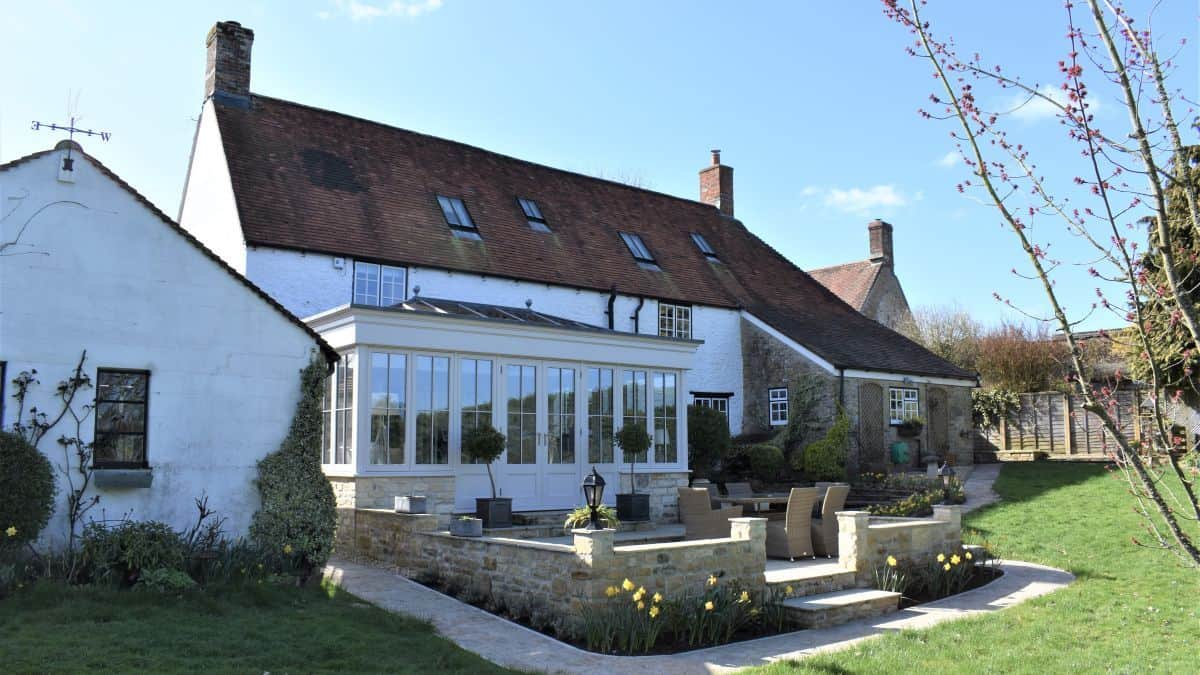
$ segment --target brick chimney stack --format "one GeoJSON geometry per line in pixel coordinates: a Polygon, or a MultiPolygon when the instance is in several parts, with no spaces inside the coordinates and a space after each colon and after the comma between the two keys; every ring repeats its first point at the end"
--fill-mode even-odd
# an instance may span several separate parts
{"type": "Polygon", "coordinates": [[[251,52],[254,35],[253,31],[243,27],[236,21],[217,22],[209,32],[207,38],[207,59],[205,81],[205,99],[215,96],[224,99],[223,102],[248,104],[250,99],[251,52]]]}
{"type": "Polygon", "coordinates": [[[712,164],[700,171],[700,201],[717,207],[724,216],[734,217],[733,172],[732,167],[721,164],[720,150],[715,148],[712,152],[712,164]]]}
{"type": "Polygon", "coordinates": [[[870,255],[871,262],[881,262],[886,265],[891,265],[893,261],[893,225],[876,218],[868,224],[870,255]]]}

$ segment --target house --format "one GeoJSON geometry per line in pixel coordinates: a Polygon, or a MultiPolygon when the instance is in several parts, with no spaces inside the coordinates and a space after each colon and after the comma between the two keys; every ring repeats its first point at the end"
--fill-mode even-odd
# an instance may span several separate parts
{"type": "MultiPolygon", "coordinates": [[[[231,536],[244,535],[260,501],[254,482],[257,460],[278,447],[288,431],[299,396],[299,373],[317,353],[337,357],[315,332],[229,266],[75,142],[62,141],[56,147],[0,165],[0,285],[0,380],[8,384],[0,406],[0,427],[10,429],[19,421],[28,424],[33,407],[53,418],[64,408],[55,398],[55,385],[71,376],[86,349],[83,373],[91,383],[77,394],[72,410],[80,416],[79,439],[93,445],[89,496],[100,497],[86,520],[160,520],[182,530],[196,520],[195,498],[207,496],[209,507],[226,519],[225,530],[231,536]],[[12,382],[21,372],[35,372],[37,380],[20,410],[12,382]]],[[[74,437],[77,430],[70,414],[38,444],[57,467],[59,505],[43,536],[51,543],[66,537],[67,468],[78,486],[75,456],[55,443],[60,436],[74,437]]]]}
{"type": "Polygon", "coordinates": [[[904,323],[911,320],[911,311],[894,268],[893,243],[893,225],[877,219],[868,224],[870,258],[863,260],[810,270],[809,274],[849,305],[868,317],[894,330],[900,330],[904,323]]]}
{"type": "Polygon", "coordinates": [[[882,466],[897,423],[918,414],[931,420],[919,442],[929,452],[970,462],[970,374],[856,311],[752,233],[734,214],[733,168],[722,163],[718,150],[700,173],[699,202],[574,173],[347,115],[254,93],[250,89],[253,32],[235,22],[221,22],[209,32],[205,101],[197,128],[180,216],[182,225],[326,338],[344,357],[332,382],[327,470],[344,505],[387,506],[393,494],[431,493],[443,509],[465,509],[487,484],[482,469],[462,463],[457,442],[483,412],[508,437],[508,454],[497,463],[497,483],[520,509],[554,508],[579,503],[579,479],[594,466],[629,490],[629,464],[608,438],[629,420],[647,423],[656,445],[635,470],[638,489],[651,492],[655,514],[670,516],[676,487],[687,482],[686,408],[690,403],[721,409],[734,433],[780,430],[788,423],[792,392],[800,377],[819,381],[826,419],[840,402],[858,429],[852,466],[882,466]]]}

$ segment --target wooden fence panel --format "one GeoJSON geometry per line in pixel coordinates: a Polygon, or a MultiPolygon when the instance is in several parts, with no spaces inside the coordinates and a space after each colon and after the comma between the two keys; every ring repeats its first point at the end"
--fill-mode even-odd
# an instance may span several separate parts
{"type": "MultiPolygon", "coordinates": [[[[996,452],[1001,451],[1043,452],[1059,456],[1078,455],[1082,457],[1101,457],[1113,451],[1113,441],[1107,437],[1099,417],[1083,409],[1083,402],[1078,396],[1055,392],[1035,392],[1019,394],[1019,403],[996,428],[978,431],[975,438],[976,450],[996,452]]],[[[1122,434],[1136,441],[1148,430],[1144,416],[1140,414],[1139,405],[1144,395],[1138,389],[1122,389],[1115,393],[1114,417],[1122,434]]]]}

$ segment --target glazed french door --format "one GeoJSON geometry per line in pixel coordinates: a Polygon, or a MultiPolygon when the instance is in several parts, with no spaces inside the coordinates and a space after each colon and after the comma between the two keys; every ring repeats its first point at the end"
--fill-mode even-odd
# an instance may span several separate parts
{"type": "Polygon", "coordinates": [[[572,508],[582,503],[580,466],[578,449],[580,437],[578,383],[580,374],[574,365],[545,364],[545,396],[538,399],[545,402],[546,414],[545,439],[545,462],[539,462],[540,470],[539,478],[543,508],[552,509],[572,508]]]}

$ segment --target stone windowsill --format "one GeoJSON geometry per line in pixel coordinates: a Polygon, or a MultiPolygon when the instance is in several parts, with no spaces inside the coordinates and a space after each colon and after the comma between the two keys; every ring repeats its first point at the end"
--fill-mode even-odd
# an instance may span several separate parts
{"type": "Polygon", "coordinates": [[[96,488],[121,489],[127,489],[147,488],[151,487],[153,475],[150,468],[142,469],[93,469],[92,475],[96,488]]]}

